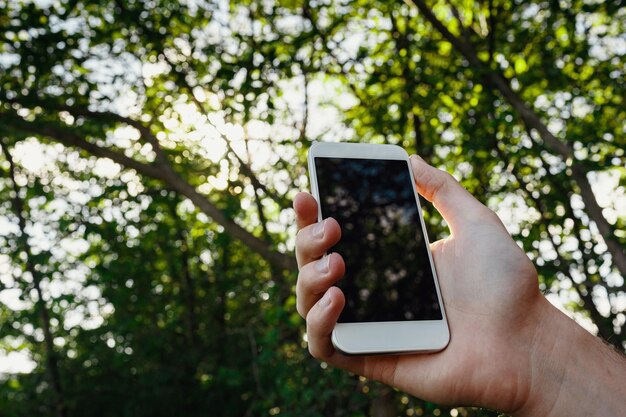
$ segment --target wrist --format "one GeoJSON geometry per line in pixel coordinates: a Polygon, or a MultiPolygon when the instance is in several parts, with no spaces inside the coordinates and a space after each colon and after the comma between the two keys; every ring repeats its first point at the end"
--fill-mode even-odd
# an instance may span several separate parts
{"type": "Polygon", "coordinates": [[[529,367],[528,396],[522,405],[512,413],[515,417],[540,416],[552,417],[594,415],[619,415],[624,405],[623,400],[626,396],[626,390],[623,381],[626,376],[626,361],[621,355],[598,338],[589,333],[543,298],[538,309],[538,320],[529,352],[529,367]]]}

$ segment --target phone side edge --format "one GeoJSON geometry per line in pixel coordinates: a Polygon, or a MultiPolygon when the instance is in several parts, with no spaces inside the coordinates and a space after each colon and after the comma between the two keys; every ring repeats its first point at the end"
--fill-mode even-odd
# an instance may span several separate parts
{"type": "Polygon", "coordinates": [[[420,196],[417,190],[416,181],[408,155],[406,160],[410,175],[412,186],[416,201],[420,223],[420,224],[424,238],[426,250],[432,270],[434,282],[439,304],[441,308],[442,320],[448,330],[448,340],[450,337],[450,331],[445,308],[444,302],[439,283],[438,273],[436,267],[430,248],[430,239],[426,227],[423,215],[423,211],[420,199],[420,196]]]}
{"type": "Polygon", "coordinates": [[[309,150],[307,157],[308,166],[309,180],[311,191],[311,195],[313,196],[317,203],[318,208],[317,213],[318,221],[322,221],[322,217],[320,200],[319,191],[316,172],[315,162],[314,160],[316,156],[315,154],[315,150],[320,143],[315,141],[309,150]]]}

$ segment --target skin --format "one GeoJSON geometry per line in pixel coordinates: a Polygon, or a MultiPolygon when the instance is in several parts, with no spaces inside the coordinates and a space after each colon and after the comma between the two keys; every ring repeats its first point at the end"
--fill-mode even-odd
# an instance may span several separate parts
{"type": "Polygon", "coordinates": [[[298,230],[296,251],[299,273],[296,289],[298,313],[306,319],[309,349],[312,356],[329,364],[390,385],[423,399],[443,404],[480,406],[519,416],[626,415],[626,362],[622,356],[585,331],[550,304],[539,292],[537,273],[532,263],[512,239],[495,213],[480,203],[450,175],[433,167],[415,155],[410,158],[418,192],[434,204],[449,225],[451,236],[431,245],[452,338],[447,348],[440,353],[385,356],[346,356],[332,348],[331,333],[345,302],[343,292],[334,285],[344,275],[345,265],[338,253],[325,254],[341,237],[340,225],[331,217],[317,223],[317,203],[309,193],[299,193],[294,200],[298,230]]]}

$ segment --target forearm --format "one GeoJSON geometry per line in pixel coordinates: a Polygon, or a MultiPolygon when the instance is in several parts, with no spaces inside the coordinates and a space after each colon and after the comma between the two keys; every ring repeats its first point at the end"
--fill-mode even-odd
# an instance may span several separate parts
{"type": "Polygon", "coordinates": [[[626,358],[598,338],[590,334],[546,301],[542,308],[542,318],[536,333],[531,352],[531,387],[528,399],[525,403],[514,415],[518,417],[535,416],[562,417],[588,416],[592,415],[613,416],[623,415],[626,409],[626,358]]]}

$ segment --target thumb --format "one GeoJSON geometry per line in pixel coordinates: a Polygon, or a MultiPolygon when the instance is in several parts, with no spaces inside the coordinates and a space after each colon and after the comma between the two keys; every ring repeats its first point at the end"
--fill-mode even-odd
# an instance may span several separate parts
{"type": "Polygon", "coordinates": [[[411,155],[410,160],[418,193],[430,201],[441,214],[449,225],[452,233],[461,229],[463,225],[469,222],[474,222],[491,211],[477,200],[466,190],[448,173],[438,169],[428,164],[420,157],[416,155],[411,155]]]}

